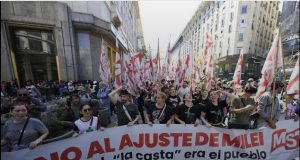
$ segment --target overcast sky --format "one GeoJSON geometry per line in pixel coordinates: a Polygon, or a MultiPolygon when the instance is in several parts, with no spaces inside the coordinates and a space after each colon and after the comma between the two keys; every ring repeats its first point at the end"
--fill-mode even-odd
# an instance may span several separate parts
{"type": "Polygon", "coordinates": [[[171,47],[175,42],[182,31],[194,14],[198,7],[201,1],[186,1],[188,0],[182,1],[176,1],[167,0],[163,1],[139,1],[140,15],[142,24],[145,44],[148,51],[149,44],[151,47],[152,55],[156,55],[157,51],[158,37],[159,39],[160,51],[161,55],[166,53],[170,37],[171,35],[171,47]]]}
{"type": "MultiPolygon", "coordinates": [[[[158,38],[159,38],[160,52],[163,56],[166,52],[169,41],[170,38],[171,42],[171,47],[175,42],[181,33],[194,14],[198,7],[201,2],[200,0],[194,1],[196,0],[188,0],[182,1],[174,0],[176,1],[170,0],[154,0],[154,1],[143,0],[139,2],[140,14],[142,23],[144,38],[147,51],[150,44],[151,47],[152,55],[156,55],[157,51],[158,38]]],[[[282,9],[282,2],[279,8],[282,9]]]]}

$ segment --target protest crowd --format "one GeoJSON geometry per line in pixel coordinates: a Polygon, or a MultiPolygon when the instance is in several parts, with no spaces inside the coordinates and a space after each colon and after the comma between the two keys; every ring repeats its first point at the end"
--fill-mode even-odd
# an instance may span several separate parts
{"type": "Polygon", "coordinates": [[[83,134],[97,130],[102,131],[109,127],[128,126],[147,124],[151,127],[161,124],[168,126],[176,124],[191,125],[195,127],[213,127],[248,130],[268,127],[272,129],[277,129],[276,123],[283,120],[292,119],[299,122],[299,58],[288,83],[277,80],[277,70],[284,64],[273,61],[272,56],[282,56],[274,52],[274,48],[280,40],[276,37],[264,64],[261,79],[248,78],[242,81],[241,76],[242,53],[231,81],[214,77],[212,65],[212,55],[209,51],[212,41],[208,39],[205,45],[203,62],[199,69],[192,64],[188,56],[183,65],[179,57],[176,69],[168,66],[171,61],[169,51],[167,57],[167,62],[161,68],[159,52],[154,59],[143,59],[141,53],[129,54],[124,54],[124,69],[121,71],[120,56],[116,52],[115,73],[113,77],[107,65],[99,65],[105,68],[99,68],[100,80],[62,81],[57,82],[51,81],[40,81],[34,82],[30,80],[26,81],[25,85],[20,87],[14,82],[1,81],[1,151],[15,151],[26,148],[33,149],[39,145],[52,142],[46,139],[60,130],[61,126],[69,126],[70,132],[69,137],[79,137],[83,134]]]}
{"type": "Polygon", "coordinates": [[[30,81],[27,82],[25,87],[19,89],[14,83],[4,82],[1,83],[1,121],[5,121],[3,117],[8,114],[10,118],[2,123],[1,142],[1,151],[12,151],[27,148],[33,149],[44,140],[49,133],[49,131],[43,121],[43,114],[51,110],[65,109],[58,112],[66,112],[63,120],[73,122],[73,132],[72,136],[76,137],[87,132],[98,130],[103,130],[107,127],[114,127],[126,125],[129,127],[133,125],[144,124],[151,126],[154,124],[165,124],[168,126],[174,124],[192,124],[196,127],[203,125],[207,127],[216,127],[242,129],[255,129],[263,127],[269,127],[275,129],[277,121],[288,119],[299,120],[299,99],[295,99],[295,94],[285,94],[283,91],[284,85],[282,82],[276,81],[274,85],[277,93],[273,102],[271,92],[265,92],[256,103],[254,95],[257,93],[258,82],[253,80],[253,78],[249,78],[246,83],[238,84],[233,86],[230,82],[218,79],[213,82],[210,91],[204,87],[204,83],[198,83],[192,88],[189,81],[184,80],[181,86],[174,84],[175,80],[170,80],[162,79],[156,83],[146,83],[145,88],[138,88],[138,93],[131,93],[127,86],[123,85],[117,88],[113,87],[113,84],[107,84],[102,81],[95,81],[43,82],[39,82],[34,84],[30,81]],[[98,113],[100,108],[106,108],[108,113],[105,126],[101,126],[101,115],[98,113]],[[54,102],[64,105],[52,106],[47,106],[48,102],[54,102]],[[24,133],[24,127],[33,131],[24,133]],[[111,121],[113,117],[117,117],[115,121],[111,121]],[[268,116],[272,113],[272,119],[268,116]]]}

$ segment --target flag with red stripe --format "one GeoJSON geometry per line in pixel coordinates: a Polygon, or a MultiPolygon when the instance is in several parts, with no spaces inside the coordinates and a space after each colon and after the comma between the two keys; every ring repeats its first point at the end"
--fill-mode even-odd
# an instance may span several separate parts
{"type": "Polygon", "coordinates": [[[102,41],[100,54],[99,67],[99,69],[100,79],[107,84],[110,80],[111,75],[110,68],[109,60],[107,50],[104,45],[103,38],[102,41]]]}
{"type": "Polygon", "coordinates": [[[274,76],[278,76],[276,75],[275,74],[275,63],[277,63],[277,67],[276,70],[281,67],[283,66],[282,55],[282,50],[281,37],[279,31],[273,42],[270,50],[268,54],[261,72],[262,76],[258,87],[258,90],[256,94],[256,101],[258,100],[263,93],[271,89],[271,85],[273,81],[274,76]],[[277,58],[276,56],[277,54],[277,58]]]}
{"type": "Polygon", "coordinates": [[[206,89],[209,90],[211,89],[211,83],[213,76],[213,62],[211,50],[213,43],[212,39],[207,33],[206,40],[204,51],[204,63],[203,63],[205,67],[205,73],[206,77],[205,81],[206,89]]]}
{"type": "Polygon", "coordinates": [[[121,73],[121,56],[119,50],[117,37],[116,40],[116,52],[115,67],[115,78],[114,87],[117,88],[121,87],[122,86],[121,73]]]}
{"type": "Polygon", "coordinates": [[[241,51],[236,67],[233,77],[233,85],[241,84],[240,83],[242,70],[243,62],[243,51],[241,51]]]}

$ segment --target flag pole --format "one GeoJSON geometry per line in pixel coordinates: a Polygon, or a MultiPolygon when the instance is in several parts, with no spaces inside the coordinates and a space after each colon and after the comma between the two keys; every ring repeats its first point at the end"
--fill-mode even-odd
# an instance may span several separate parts
{"type": "Polygon", "coordinates": [[[278,31],[278,37],[277,48],[277,52],[275,52],[274,63],[275,61],[274,68],[274,75],[273,79],[272,94],[272,104],[270,114],[270,120],[271,120],[275,117],[272,117],[274,107],[275,103],[276,89],[275,90],[276,85],[277,73],[277,66],[278,56],[279,40],[280,36],[279,38],[280,31],[278,31]]]}
{"type": "MultiPolygon", "coordinates": [[[[283,91],[284,91],[284,95],[283,95],[285,99],[285,102],[284,103],[286,107],[288,102],[287,101],[287,85],[285,84],[286,80],[285,64],[284,56],[283,51],[283,48],[282,50],[282,56],[283,70],[283,77],[284,83],[283,88],[284,86],[283,91]]],[[[281,24],[279,24],[279,34],[281,34],[281,24]]],[[[277,44],[281,46],[279,47],[282,48],[282,45],[281,38],[279,42],[281,43],[277,44]]]]}
{"type": "Polygon", "coordinates": [[[192,40],[190,41],[191,45],[191,60],[190,58],[191,64],[191,71],[192,73],[190,77],[191,85],[190,89],[192,93],[194,83],[193,82],[194,67],[194,57],[193,44],[192,40]]]}

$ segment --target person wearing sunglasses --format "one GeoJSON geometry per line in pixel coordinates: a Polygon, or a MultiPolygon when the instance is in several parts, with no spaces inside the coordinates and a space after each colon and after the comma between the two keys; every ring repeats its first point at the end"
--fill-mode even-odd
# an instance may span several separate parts
{"type": "MultiPolygon", "coordinates": [[[[28,113],[30,116],[31,117],[39,119],[41,119],[41,113],[47,110],[47,106],[39,99],[31,96],[30,95],[26,88],[22,88],[17,91],[17,97],[11,101],[14,103],[21,103],[25,105],[28,109],[28,113]]],[[[8,107],[7,105],[6,107],[8,107]]]]}
{"type": "Polygon", "coordinates": [[[91,106],[87,105],[81,105],[80,108],[80,118],[74,122],[74,134],[71,136],[75,137],[79,136],[78,135],[90,132],[97,130],[103,131],[104,129],[105,128],[101,127],[98,117],[92,115],[92,111],[91,106]]]}

